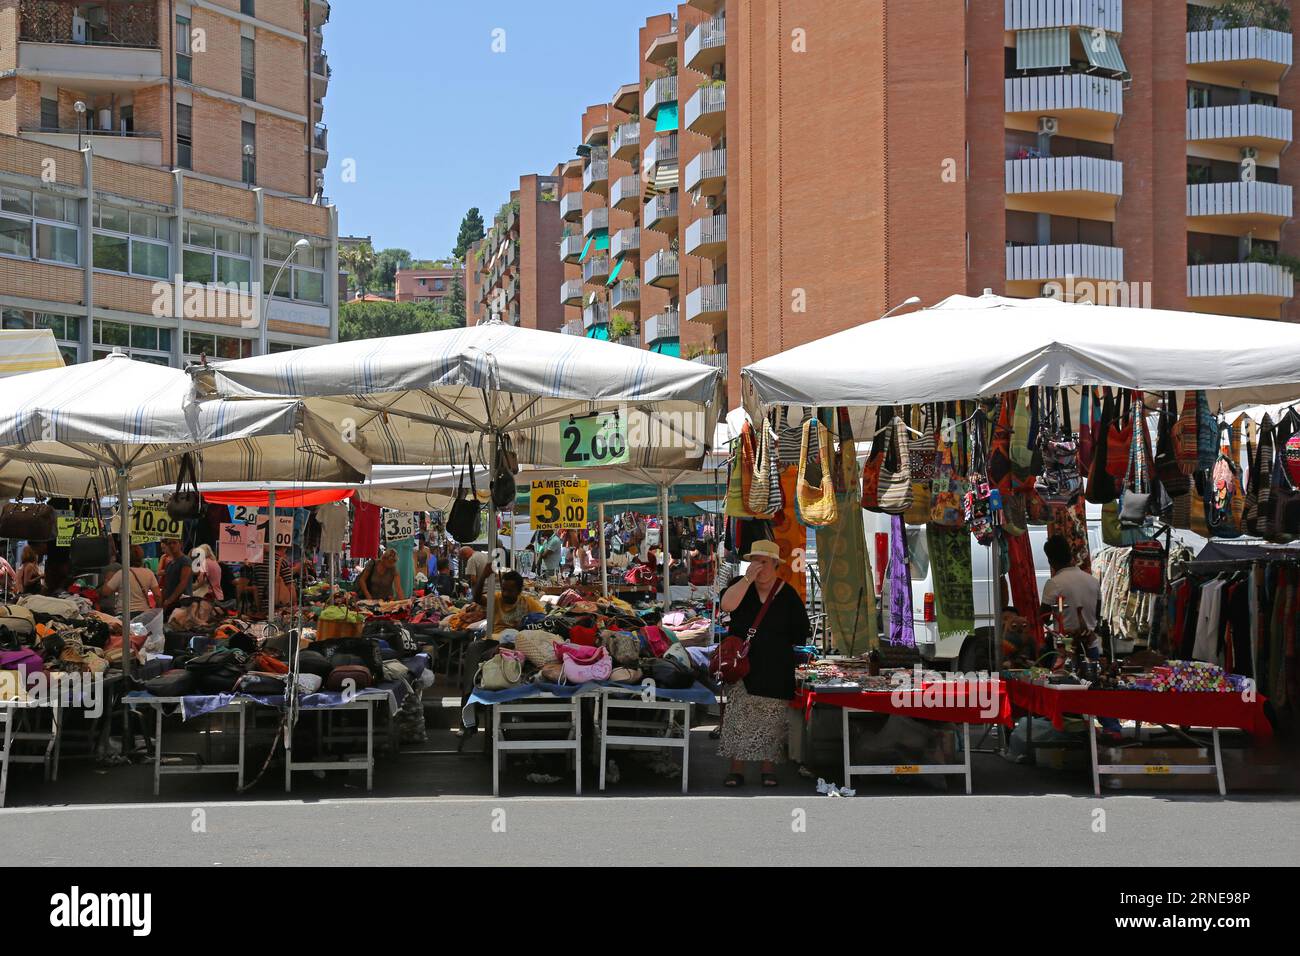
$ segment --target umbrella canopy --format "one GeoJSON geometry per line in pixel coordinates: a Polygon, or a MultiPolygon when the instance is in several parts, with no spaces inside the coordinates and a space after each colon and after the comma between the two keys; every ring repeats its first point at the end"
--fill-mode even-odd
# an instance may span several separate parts
{"type": "Polygon", "coordinates": [[[710,441],[722,392],[721,372],[712,367],[602,341],[492,323],[473,327],[341,343],[221,363],[195,371],[197,387],[205,394],[231,398],[303,396],[311,410],[341,428],[373,462],[390,464],[456,464],[463,460],[463,442],[477,443],[490,431],[510,434],[523,464],[564,465],[563,427],[571,417],[615,409],[626,415],[632,466],[677,468],[700,460],[710,441]]]}
{"type": "Polygon", "coordinates": [[[0,377],[47,369],[64,367],[64,362],[52,331],[48,329],[0,330],[0,377]]]}
{"type": "Polygon", "coordinates": [[[751,411],[771,406],[866,406],[921,403],[983,397],[1027,386],[1107,385],[1149,391],[1208,389],[1212,404],[1232,408],[1251,404],[1288,401],[1300,397],[1300,327],[1282,322],[1184,312],[1066,303],[1051,299],[1015,299],[988,294],[977,297],[954,295],[930,308],[874,321],[800,346],[745,367],[741,372],[746,405],[751,411]]]}
{"type": "Polygon", "coordinates": [[[86,491],[91,474],[99,474],[101,491],[117,487],[116,473],[127,470],[133,489],[174,482],[181,453],[196,450],[201,477],[251,481],[272,477],[358,481],[369,471],[369,461],[334,429],[295,400],[274,399],[245,402],[196,401],[186,372],[113,354],[98,361],[0,379],[0,491],[14,495],[29,476],[42,494],[80,496],[86,491]]]}

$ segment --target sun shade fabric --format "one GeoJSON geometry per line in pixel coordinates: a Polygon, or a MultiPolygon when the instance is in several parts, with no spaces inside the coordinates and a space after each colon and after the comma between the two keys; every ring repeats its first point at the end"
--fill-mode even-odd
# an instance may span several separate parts
{"type": "Polygon", "coordinates": [[[0,330],[0,377],[64,367],[64,362],[51,329],[16,329],[12,330],[0,330]]]}
{"type": "Polygon", "coordinates": [[[1118,37],[1101,30],[1093,31],[1083,28],[1078,28],[1078,35],[1090,64],[1095,67],[1121,73],[1128,73],[1127,68],[1120,51],[1118,37]]]}
{"type": "MultiPolygon", "coordinates": [[[[310,507],[347,499],[353,496],[354,491],[350,489],[335,489],[295,490],[288,489],[275,491],[277,508],[287,508],[310,507]]],[[[271,490],[250,490],[245,491],[207,492],[202,493],[204,501],[217,504],[251,507],[269,507],[271,490]]]]}
{"type": "Polygon", "coordinates": [[[594,236],[587,238],[580,255],[580,261],[585,261],[585,260],[594,240],[594,236]]]}
{"type": "Polygon", "coordinates": [[[674,357],[680,357],[680,345],[678,340],[664,340],[657,342],[651,346],[651,350],[657,353],[667,355],[674,357]]]}
{"type": "Polygon", "coordinates": [[[597,229],[592,234],[591,239],[594,243],[595,250],[608,250],[610,247],[610,239],[608,229],[597,229]]]}
{"type": "MultiPolygon", "coordinates": [[[[1068,67],[1070,63],[1070,32],[1068,28],[1062,28],[1019,30],[1016,35],[1016,70],[1026,70],[1068,67]]],[[[1081,37],[1086,34],[1081,30],[1081,37]]]]}
{"type": "Polygon", "coordinates": [[[623,266],[623,260],[620,259],[615,265],[609,277],[606,282],[607,286],[613,285],[617,278],[623,266]]]}
{"type": "Polygon", "coordinates": [[[679,129],[678,118],[678,104],[674,102],[660,105],[656,114],[656,132],[675,131],[679,129]]]}
{"type": "Polygon", "coordinates": [[[593,339],[605,341],[609,340],[609,333],[607,324],[601,323],[592,326],[588,333],[587,337],[593,339]]]}

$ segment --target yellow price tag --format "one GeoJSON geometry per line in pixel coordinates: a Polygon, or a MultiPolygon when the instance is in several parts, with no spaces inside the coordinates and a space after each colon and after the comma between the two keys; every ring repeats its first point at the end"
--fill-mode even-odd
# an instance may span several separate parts
{"type": "Polygon", "coordinates": [[[1144,770],[1148,774],[1170,774],[1171,772],[1169,765],[1147,765],[1144,770]]]}
{"type": "Polygon", "coordinates": [[[89,517],[59,516],[57,522],[56,547],[69,547],[73,538],[92,536],[102,536],[104,532],[101,523],[98,519],[89,517]]]}
{"type": "Polygon", "coordinates": [[[158,541],[164,538],[181,538],[182,522],[173,519],[168,515],[165,502],[153,501],[134,502],[131,507],[131,538],[138,542],[158,541]]]}
{"type": "Polygon", "coordinates": [[[920,771],[919,765],[895,765],[892,772],[897,775],[902,774],[918,774],[920,771]]]}
{"type": "Polygon", "coordinates": [[[530,499],[530,526],[532,530],[556,530],[583,529],[587,526],[589,486],[587,479],[558,479],[543,481],[535,481],[531,484],[530,499]]]}

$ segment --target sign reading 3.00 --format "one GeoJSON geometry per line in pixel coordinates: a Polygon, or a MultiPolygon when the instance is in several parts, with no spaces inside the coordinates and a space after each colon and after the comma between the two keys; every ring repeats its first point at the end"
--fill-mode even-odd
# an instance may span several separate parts
{"type": "Polygon", "coordinates": [[[566,467],[593,467],[628,463],[629,457],[626,420],[614,412],[590,416],[561,424],[561,441],[562,465],[566,467]]]}
{"type": "Polygon", "coordinates": [[[585,528],[587,524],[588,504],[588,481],[580,479],[560,479],[532,482],[530,497],[530,526],[532,530],[560,530],[585,528]]]}

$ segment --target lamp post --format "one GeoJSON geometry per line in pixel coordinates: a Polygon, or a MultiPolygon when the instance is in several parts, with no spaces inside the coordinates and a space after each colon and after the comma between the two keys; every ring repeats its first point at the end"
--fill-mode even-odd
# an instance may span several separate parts
{"type": "Polygon", "coordinates": [[[269,330],[269,305],[272,294],[286,268],[299,251],[310,247],[310,242],[305,238],[300,238],[295,243],[289,254],[279,268],[270,286],[264,293],[259,326],[259,354],[267,354],[269,350],[268,334],[269,330]]]}
{"type": "Polygon", "coordinates": [[[74,111],[78,116],[77,122],[78,140],[78,151],[82,150],[82,134],[84,123],[82,118],[87,111],[87,107],[85,101],[77,100],[74,104],[74,111]]]}

